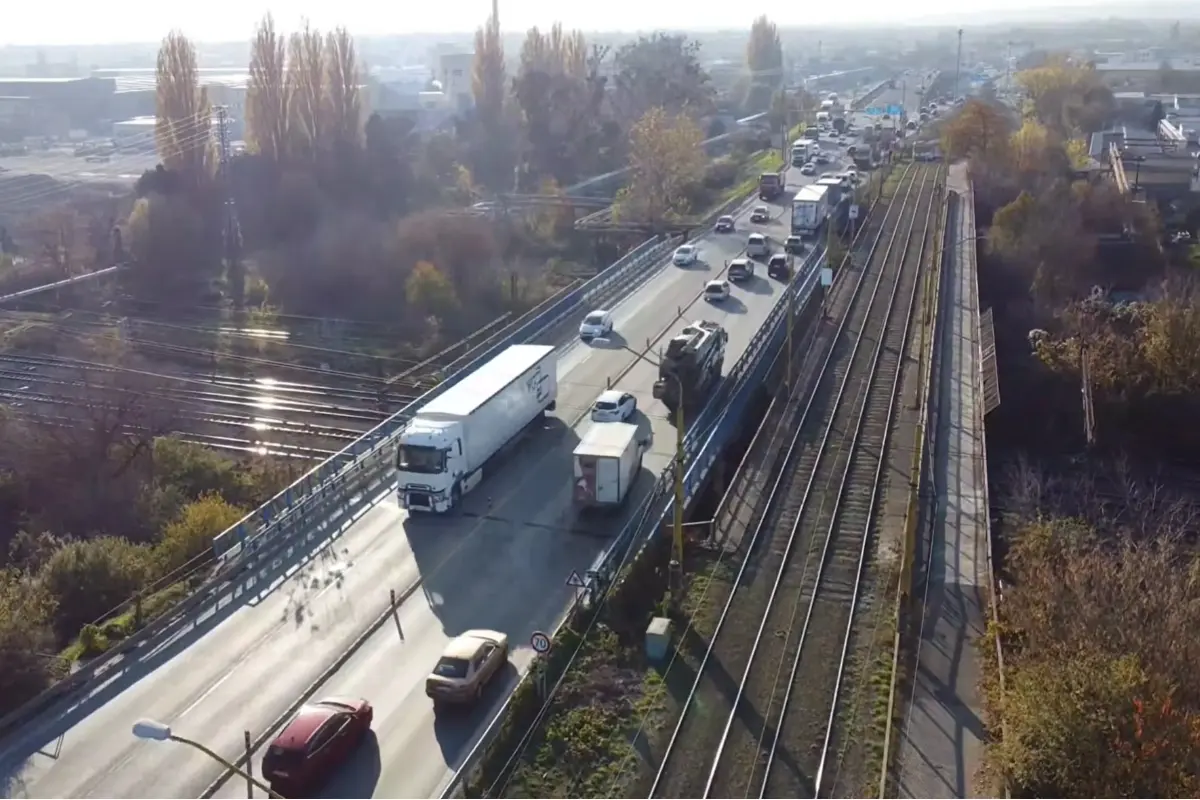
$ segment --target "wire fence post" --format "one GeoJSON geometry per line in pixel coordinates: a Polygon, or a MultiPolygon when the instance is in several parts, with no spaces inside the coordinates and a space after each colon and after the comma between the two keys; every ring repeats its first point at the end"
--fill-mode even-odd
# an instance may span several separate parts
{"type": "Polygon", "coordinates": [[[250,730],[244,730],[245,764],[245,769],[247,780],[247,797],[253,800],[254,796],[253,766],[252,757],[252,740],[250,730]]]}

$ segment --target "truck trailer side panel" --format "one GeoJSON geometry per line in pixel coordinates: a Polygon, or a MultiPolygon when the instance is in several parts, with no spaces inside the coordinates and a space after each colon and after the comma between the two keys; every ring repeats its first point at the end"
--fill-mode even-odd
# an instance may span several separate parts
{"type": "Polygon", "coordinates": [[[553,408],[557,393],[556,355],[553,347],[540,345],[516,345],[509,348],[419,411],[418,418],[443,421],[458,421],[461,425],[461,445],[467,471],[473,473],[547,409],[553,408]]]}

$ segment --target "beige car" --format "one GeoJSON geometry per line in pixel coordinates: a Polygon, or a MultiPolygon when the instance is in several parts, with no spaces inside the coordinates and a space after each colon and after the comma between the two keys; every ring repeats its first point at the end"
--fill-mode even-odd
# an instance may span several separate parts
{"type": "Polygon", "coordinates": [[[478,700],[486,687],[508,660],[509,644],[507,635],[493,630],[479,629],[463,632],[448,643],[441,658],[426,680],[426,693],[436,704],[469,704],[478,700]]]}

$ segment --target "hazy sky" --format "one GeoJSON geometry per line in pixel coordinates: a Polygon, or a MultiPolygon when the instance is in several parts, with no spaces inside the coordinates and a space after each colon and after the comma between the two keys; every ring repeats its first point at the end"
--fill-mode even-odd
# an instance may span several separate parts
{"type": "MultiPolygon", "coordinates": [[[[292,0],[273,5],[253,0],[206,0],[177,4],[160,0],[119,0],[113,4],[86,0],[4,0],[3,24],[0,28],[0,44],[80,44],[158,41],[170,28],[179,28],[193,38],[206,41],[248,39],[258,18],[271,9],[281,27],[292,28],[304,17],[323,30],[344,24],[355,35],[471,31],[490,13],[490,0],[451,0],[447,2],[367,0],[292,0]]],[[[934,16],[943,22],[958,21],[967,26],[981,13],[1046,7],[1046,0],[872,0],[766,3],[751,10],[732,0],[596,0],[574,3],[557,0],[501,0],[501,27],[522,30],[536,24],[545,26],[557,20],[567,26],[591,30],[648,30],[658,28],[747,28],[754,16],[765,12],[781,26],[836,25],[840,23],[887,24],[934,16]]],[[[1098,5],[1087,0],[1049,0],[1053,6],[1087,7],[1098,5]]]]}

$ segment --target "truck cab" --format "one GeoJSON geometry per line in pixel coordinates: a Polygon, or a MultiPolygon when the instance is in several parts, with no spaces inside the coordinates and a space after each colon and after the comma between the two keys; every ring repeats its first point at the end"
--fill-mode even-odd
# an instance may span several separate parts
{"type": "Polygon", "coordinates": [[[773,172],[761,174],[758,181],[758,190],[760,199],[767,200],[771,200],[780,195],[784,190],[784,177],[783,173],[773,172]]]}

